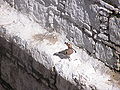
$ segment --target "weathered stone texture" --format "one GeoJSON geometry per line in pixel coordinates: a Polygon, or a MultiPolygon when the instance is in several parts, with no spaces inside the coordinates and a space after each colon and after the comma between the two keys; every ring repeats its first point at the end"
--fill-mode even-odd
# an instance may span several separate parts
{"type": "Polygon", "coordinates": [[[109,47],[105,46],[105,45],[100,43],[96,43],[95,47],[96,45],[96,57],[102,60],[102,62],[103,62],[107,65],[109,66],[110,64],[110,67],[115,68],[114,66],[117,62],[113,56],[113,50],[109,47]]]}
{"type": "Polygon", "coordinates": [[[1,84],[0,86],[0,90],[5,90],[2,86],[1,84]]]}
{"type": "Polygon", "coordinates": [[[119,21],[120,15],[120,0],[74,0],[13,0],[4,0],[11,4],[11,2],[14,2],[13,5],[16,9],[28,15],[32,16],[33,19],[41,25],[50,31],[55,30],[60,33],[63,32],[65,33],[67,38],[71,41],[75,43],[77,47],[83,47],[92,55],[97,55],[96,57],[102,61],[106,62],[106,60],[108,61],[107,63],[109,67],[113,68],[111,65],[115,67],[114,69],[120,70],[119,69],[119,68],[116,64],[117,59],[115,58],[113,54],[117,51],[119,52],[116,48],[116,46],[120,47],[120,40],[119,42],[120,36],[119,32],[120,30],[120,19],[119,21]],[[109,61],[106,57],[105,59],[104,56],[108,57],[108,54],[107,56],[106,52],[101,52],[107,48],[113,49],[111,51],[111,53],[114,59],[114,64],[112,59],[110,60],[109,61]],[[101,48],[95,48],[94,44],[97,42],[104,44],[103,50],[101,51],[101,48]],[[112,43],[114,47],[113,47],[108,44],[104,43],[105,42],[103,41],[112,43]],[[102,55],[99,53],[97,52],[99,52],[106,53],[104,54],[106,55],[102,55]]]}
{"type": "Polygon", "coordinates": [[[114,17],[110,18],[110,19],[109,23],[110,21],[109,25],[110,35],[110,40],[115,43],[115,44],[120,45],[120,18],[114,17]]]}
{"type": "Polygon", "coordinates": [[[33,50],[28,51],[25,47],[28,46],[22,43],[26,43],[19,38],[11,37],[10,37],[6,34],[4,34],[3,30],[1,30],[5,28],[0,28],[0,86],[0,90],[29,90],[27,89],[32,90],[79,90],[78,87],[72,84],[68,81],[64,79],[59,75],[57,73],[55,68],[51,69],[50,69],[51,62],[46,63],[47,62],[46,60],[52,61],[43,51],[43,53],[33,49],[33,50]],[[39,57],[36,59],[40,59],[40,61],[44,60],[47,66],[44,66],[34,59],[32,56],[34,56],[33,53],[36,54],[36,52],[38,52],[40,57],[39,57]],[[50,67],[48,67],[49,65],[50,67]],[[47,69],[49,68],[49,70],[47,69]],[[23,44],[20,44],[21,43],[23,44]],[[21,46],[22,45],[24,46],[21,46]]]}
{"type": "MultiPolygon", "coordinates": [[[[44,27],[51,31],[53,29],[60,33],[61,33],[63,30],[66,35],[66,36],[70,41],[74,42],[77,46],[82,47],[83,47],[89,52],[93,55],[97,55],[99,56],[95,56],[102,61],[105,55],[101,55],[101,54],[97,52],[101,52],[101,49],[97,48],[97,50],[94,49],[96,49],[93,44],[94,42],[95,44],[97,40],[100,43],[105,44],[103,48],[104,49],[108,48],[112,49],[111,52],[111,53],[116,63],[117,59],[115,59],[113,54],[114,54],[113,50],[114,50],[118,51],[115,48],[108,45],[101,41],[101,40],[105,41],[110,42],[116,46],[116,45],[120,47],[120,40],[119,42],[120,36],[119,32],[120,30],[120,19],[119,21],[120,13],[120,9],[119,11],[120,5],[120,0],[75,0],[14,0],[13,6],[18,10],[22,12],[23,13],[31,15],[34,19],[37,22],[44,27]],[[98,54],[96,54],[92,51],[94,51],[98,54]],[[74,29],[77,28],[79,29],[74,29]]],[[[107,64],[111,67],[112,66],[108,64],[111,63],[115,68],[119,68],[112,60],[108,60],[107,64]]],[[[10,1],[13,2],[13,0],[6,0],[7,2],[11,4],[10,1]]],[[[102,52],[105,53],[107,52],[102,52]]]]}

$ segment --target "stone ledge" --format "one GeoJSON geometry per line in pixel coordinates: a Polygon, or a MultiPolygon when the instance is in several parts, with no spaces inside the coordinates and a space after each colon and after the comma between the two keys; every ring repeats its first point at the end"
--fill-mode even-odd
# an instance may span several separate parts
{"type": "MultiPolygon", "coordinates": [[[[72,84],[64,79],[62,77],[58,75],[56,71],[54,71],[55,69],[52,71],[45,68],[43,65],[38,62],[36,62],[36,60],[34,60],[34,58],[31,57],[31,55],[27,54],[26,51],[21,49],[21,48],[19,48],[19,46],[13,44],[17,44],[13,42],[9,42],[4,39],[4,38],[0,37],[0,43],[2,41],[3,43],[8,43],[13,45],[13,48],[16,48],[15,46],[17,46],[17,50],[19,48],[19,50],[21,54],[23,53],[25,54],[26,53],[25,57],[23,57],[20,59],[20,56],[19,55],[16,57],[16,56],[14,56],[14,54],[11,54],[11,52],[7,49],[7,47],[4,46],[5,46],[0,44],[1,47],[0,47],[0,50],[1,50],[0,52],[0,54],[2,57],[0,57],[1,63],[0,63],[1,64],[1,78],[2,78],[2,80],[0,80],[1,81],[4,79],[5,81],[7,81],[7,83],[9,83],[8,86],[7,86],[7,84],[4,84],[5,85],[5,87],[8,87],[9,88],[8,86],[10,85],[11,86],[11,88],[14,87],[15,89],[10,89],[10,90],[16,90],[17,88],[16,86],[14,86],[15,84],[14,84],[15,82],[17,82],[18,79],[22,78],[19,76],[20,73],[19,73],[19,69],[20,69],[22,75],[22,73],[26,73],[29,77],[33,78],[33,84],[35,82],[35,83],[38,83],[38,85],[43,84],[45,87],[49,88],[47,90],[49,89],[49,90],[63,90],[63,89],[60,88],[64,88],[64,90],[68,90],[69,87],[69,90],[78,90],[77,87],[71,84],[72,84]],[[30,57],[28,60],[28,61],[26,61],[27,60],[26,57],[30,57]],[[15,75],[15,70],[14,69],[16,69],[17,71],[15,75]],[[11,76],[11,74],[14,75],[14,78],[11,76]],[[11,69],[10,71],[8,70],[7,69],[9,68],[9,69],[11,69]],[[31,61],[31,62],[28,62],[28,61],[31,61]],[[14,69],[11,68],[14,67],[14,69]],[[14,70],[12,73],[12,70],[14,70]],[[63,85],[65,85],[65,87],[63,85]],[[14,83],[11,82],[14,82],[14,83]],[[64,84],[61,84],[64,83],[64,84]],[[37,63],[35,64],[35,63],[37,63]],[[36,68],[36,67],[38,67],[36,68]],[[3,68],[5,68],[3,69],[3,68]],[[16,76],[16,75],[18,75],[16,76]],[[12,80],[12,79],[14,79],[12,80]],[[13,80],[15,80],[13,81],[13,80]],[[65,89],[65,88],[67,88],[65,89]],[[1,49],[2,49],[2,50],[1,49]],[[23,60],[23,61],[22,60],[23,60]],[[32,60],[32,61],[31,60],[32,60]],[[22,61],[22,62],[21,61],[22,61]],[[28,65],[27,64],[28,64],[28,65]],[[26,65],[27,65],[27,66],[26,65]],[[21,70],[22,70],[22,71],[21,70]],[[14,73],[13,72],[14,72],[14,73]],[[7,79],[8,78],[8,79],[7,79]]],[[[28,86],[26,86],[27,88],[23,90],[28,90],[28,89],[30,90],[33,90],[33,89],[29,89],[29,88],[35,88],[34,86],[30,86],[28,87],[28,86]]],[[[27,82],[29,82],[29,80],[30,78],[28,80],[26,83],[25,82],[22,82],[27,85],[27,82]]],[[[21,85],[19,87],[24,88],[24,86],[21,86],[21,85]]],[[[44,88],[39,90],[43,90],[44,88]]],[[[23,74],[23,76],[25,75],[23,74]]],[[[12,51],[12,50],[11,50],[12,51]]],[[[17,84],[17,83],[16,83],[17,84]]],[[[21,83],[22,84],[22,83],[21,83]]],[[[41,87],[42,88],[42,87],[41,87]]],[[[46,89],[45,90],[46,90],[46,89]]]]}

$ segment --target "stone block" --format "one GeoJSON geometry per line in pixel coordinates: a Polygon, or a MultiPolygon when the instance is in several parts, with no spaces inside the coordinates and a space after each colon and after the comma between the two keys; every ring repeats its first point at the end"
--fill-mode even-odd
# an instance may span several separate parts
{"type": "Polygon", "coordinates": [[[108,36],[107,36],[104,34],[101,33],[97,35],[102,39],[105,40],[109,41],[108,40],[108,36]]]}
{"type": "Polygon", "coordinates": [[[94,43],[93,39],[88,37],[88,36],[84,34],[83,36],[84,48],[87,49],[88,52],[93,53],[94,49],[93,44],[94,43]]]}
{"type": "Polygon", "coordinates": [[[96,45],[96,57],[99,58],[104,62],[106,60],[105,49],[104,50],[105,46],[103,44],[97,43],[96,43],[95,47],[96,45]]]}
{"type": "Polygon", "coordinates": [[[109,24],[110,34],[110,40],[115,43],[115,44],[120,45],[120,22],[119,24],[120,20],[120,19],[115,17],[111,18],[110,18],[109,24]]]}
{"type": "Polygon", "coordinates": [[[110,66],[112,68],[116,68],[117,60],[118,59],[115,59],[113,55],[113,51],[110,47],[106,46],[105,45],[100,43],[96,43],[96,53],[95,53],[97,58],[98,58],[106,64],[110,66]]]}

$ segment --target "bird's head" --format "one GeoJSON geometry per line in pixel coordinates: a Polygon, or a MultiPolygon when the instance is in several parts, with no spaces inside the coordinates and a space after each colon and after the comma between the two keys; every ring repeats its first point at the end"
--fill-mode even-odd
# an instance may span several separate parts
{"type": "Polygon", "coordinates": [[[69,43],[65,42],[65,44],[69,47],[67,48],[72,48],[72,45],[69,43]]]}

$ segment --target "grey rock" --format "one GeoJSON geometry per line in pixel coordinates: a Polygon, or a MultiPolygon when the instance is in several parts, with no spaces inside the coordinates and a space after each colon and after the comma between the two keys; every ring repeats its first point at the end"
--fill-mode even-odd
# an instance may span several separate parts
{"type": "Polygon", "coordinates": [[[74,42],[76,46],[81,47],[84,45],[83,39],[82,36],[83,38],[83,34],[77,27],[75,30],[75,35],[74,42]]]}
{"type": "Polygon", "coordinates": [[[96,43],[95,47],[96,45],[96,57],[101,59],[103,61],[107,60],[106,59],[105,50],[103,45],[99,43],[96,43]]]}
{"type": "Polygon", "coordinates": [[[115,17],[111,18],[110,19],[109,27],[110,31],[110,40],[115,43],[115,44],[120,45],[120,22],[119,24],[120,20],[120,19],[115,17]]]}
{"type": "Polygon", "coordinates": [[[97,35],[99,36],[99,37],[104,40],[108,40],[108,36],[107,36],[104,34],[101,33],[97,35]]]}
{"type": "Polygon", "coordinates": [[[106,49],[106,63],[112,67],[110,68],[116,68],[117,58],[116,60],[114,56],[113,58],[113,50],[109,47],[104,48],[106,49]]]}
{"type": "Polygon", "coordinates": [[[93,47],[93,43],[92,45],[93,41],[92,38],[87,37],[84,33],[83,37],[84,47],[91,53],[93,53],[94,48],[93,47]]]}
{"type": "Polygon", "coordinates": [[[115,68],[116,67],[117,59],[116,60],[113,56],[113,50],[109,47],[105,46],[105,45],[100,43],[96,43],[96,57],[101,59],[105,64],[110,65],[111,68],[115,68]]]}

